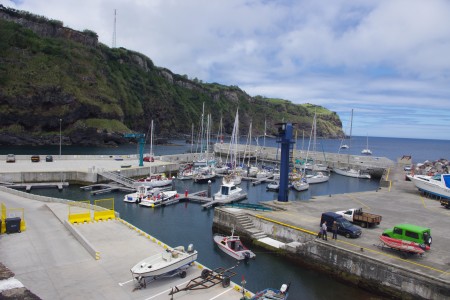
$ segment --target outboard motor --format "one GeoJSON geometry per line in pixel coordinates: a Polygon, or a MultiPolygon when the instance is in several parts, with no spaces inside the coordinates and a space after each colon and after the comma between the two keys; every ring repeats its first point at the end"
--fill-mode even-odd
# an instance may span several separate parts
{"type": "Polygon", "coordinates": [[[244,255],[244,262],[247,264],[249,261],[250,257],[250,253],[249,252],[245,252],[244,255]]]}
{"type": "Polygon", "coordinates": [[[187,250],[188,253],[193,253],[194,251],[193,244],[189,244],[187,250]]]}

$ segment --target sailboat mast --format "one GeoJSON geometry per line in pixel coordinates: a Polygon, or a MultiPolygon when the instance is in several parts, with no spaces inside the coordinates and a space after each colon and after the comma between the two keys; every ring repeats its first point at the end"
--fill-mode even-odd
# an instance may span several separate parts
{"type": "Polygon", "coordinates": [[[202,114],[201,119],[201,129],[200,140],[201,138],[200,143],[200,152],[203,152],[204,147],[203,146],[204,129],[204,109],[205,103],[203,102],[202,114]]]}
{"type": "Polygon", "coordinates": [[[267,125],[266,120],[265,118],[264,129],[264,148],[266,145],[266,133],[267,125]]]}
{"type": "Polygon", "coordinates": [[[152,119],[151,121],[151,127],[150,142],[150,156],[153,156],[153,133],[154,127],[153,129],[154,124],[152,119]]]}
{"type": "Polygon", "coordinates": [[[192,127],[191,138],[191,153],[193,153],[193,146],[194,132],[194,123],[192,123],[192,127]]]}
{"type": "MultiPolygon", "coordinates": [[[[352,131],[353,114],[353,108],[351,111],[350,127],[349,145],[350,150],[351,149],[351,145],[352,131]]],[[[349,162],[350,158],[350,151],[348,154],[348,166],[350,166],[349,162]]]]}

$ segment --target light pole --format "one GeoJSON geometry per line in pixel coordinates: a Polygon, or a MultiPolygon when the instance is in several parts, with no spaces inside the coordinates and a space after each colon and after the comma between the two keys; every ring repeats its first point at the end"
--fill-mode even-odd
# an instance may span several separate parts
{"type": "Polygon", "coordinates": [[[61,125],[62,123],[62,119],[59,119],[60,127],[60,135],[59,150],[59,157],[61,160],[61,152],[62,136],[62,129],[61,131],[62,127],[61,125]]]}

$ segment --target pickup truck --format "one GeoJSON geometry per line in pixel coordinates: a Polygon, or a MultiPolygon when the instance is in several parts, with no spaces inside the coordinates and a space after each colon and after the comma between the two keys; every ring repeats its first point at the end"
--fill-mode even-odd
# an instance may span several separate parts
{"type": "Polygon", "coordinates": [[[450,207],[450,199],[443,198],[440,200],[440,204],[446,208],[449,209],[450,207]]]}
{"type": "Polygon", "coordinates": [[[357,208],[353,208],[345,211],[337,211],[336,214],[342,215],[344,218],[351,222],[359,225],[365,228],[366,227],[370,227],[378,225],[381,223],[382,217],[383,216],[379,215],[368,213],[362,211],[362,208],[356,209],[357,208]]]}

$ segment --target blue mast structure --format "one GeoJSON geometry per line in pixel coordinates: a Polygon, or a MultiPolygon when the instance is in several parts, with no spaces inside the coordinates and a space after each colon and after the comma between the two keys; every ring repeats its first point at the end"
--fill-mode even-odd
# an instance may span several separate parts
{"type": "Polygon", "coordinates": [[[279,126],[277,138],[276,142],[281,144],[280,172],[280,179],[279,186],[278,201],[283,202],[288,202],[289,182],[290,161],[291,159],[290,155],[292,151],[294,142],[293,139],[293,123],[278,123],[274,125],[279,126]]]}
{"type": "Polygon", "coordinates": [[[139,148],[139,166],[144,166],[143,161],[143,157],[145,142],[145,134],[141,133],[128,133],[124,134],[125,139],[126,138],[134,138],[138,140],[139,148]]]}

